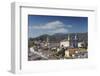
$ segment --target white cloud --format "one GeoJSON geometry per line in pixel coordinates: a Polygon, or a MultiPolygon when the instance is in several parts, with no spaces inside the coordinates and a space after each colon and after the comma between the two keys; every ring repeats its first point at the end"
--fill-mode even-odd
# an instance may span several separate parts
{"type": "Polygon", "coordinates": [[[63,28],[59,28],[61,29],[57,29],[50,32],[54,33],[68,33],[68,29],[63,28]]]}
{"type": "Polygon", "coordinates": [[[49,22],[44,24],[37,25],[29,26],[28,31],[29,29],[29,37],[31,37],[35,36],[33,37],[38,36],[43,34],[47,34],[51,35],[55,33],[67,33],[70,31],[67,29],[72,28],[72,25],[65,25],[63,22],[59,21],[51,21],[53,22],[49,22]]]}
{"type": "Polygon", "coordinates": [[[72,25],[67,25],[68,28],[72,28],[72,25]]]}
{"type": "Polygon", "coordinates": [[[47,23],[43,25],[41,25],[41,24],[36,26],[34,25],[31,27],[34,29],[56,29],[64,27],[64,24],[62,22],[58,21],[55,21],[47,23]]]}

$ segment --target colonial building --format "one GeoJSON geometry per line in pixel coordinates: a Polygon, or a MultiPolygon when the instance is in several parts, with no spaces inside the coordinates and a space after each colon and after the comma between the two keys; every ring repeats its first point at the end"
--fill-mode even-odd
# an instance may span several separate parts
{"type": "Polygon", "coordinates": [[[78,48],[78,39],[76,34],[73,38],[72,37],[71,39],[69,34],[67,40],[64,40],[60,42],[60,46],[64,45],[62,46],[66,47],[77,48],[78,48]]]}
{"type": "Polygon", "coordinates": [[[69,47],[70,45],[70,37],[69,34],[67,40],[64,40],[60,42],[60,48],[63,44],[64,47],[69,47]]]}

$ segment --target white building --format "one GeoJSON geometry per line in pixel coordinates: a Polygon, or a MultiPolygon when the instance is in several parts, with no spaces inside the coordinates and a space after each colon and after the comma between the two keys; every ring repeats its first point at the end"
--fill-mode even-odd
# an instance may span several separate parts
{"type": "Polygon", "coordinates": [[[63,44],[64,47],[69,47],[70,46],[70,42],[68,41],[61,41],[60,44],[60,48],[63,44]]]}
{"type": "Polygon", "coordinates": [[[70,45],[70,39],[68,34],[68,39],[60,42],[60,48],[63,44],[64,47],[69,47],[70,45]]]}
{"type": "Polygon", "coordinates": [[[82,42],[79,42],[78,45],[78,47],[82,47],[82,42]]]}
{"type": "Polygon", "coordinates": [[[82,47],[82,44],[85,44],[82,42],[78,42],[78,47],[82,47]]]}

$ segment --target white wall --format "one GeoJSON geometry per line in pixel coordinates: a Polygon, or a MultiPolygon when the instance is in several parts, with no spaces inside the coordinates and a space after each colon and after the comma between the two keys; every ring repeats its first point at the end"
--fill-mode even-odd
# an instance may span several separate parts
{"type": "Polygon", "coordinates": [[[100,72],[100,58],[99,60],[100,56],[99,58],[100,51],[99,49],[100,45],[99,47],[100,43],[99,45],[100,41],[100,21],[99,23],[100,17],[100,2],[99,2],[100,0],[1,0],[0,3],[0,37],[1,35],[0,40],[0,76],[12,76],[14,75],[8,72],[8,71],[10,68],[10,54],[11,56],[10,52],[11,54],[10,48],[11,50],[10,46],[11,48],[11,39],[10,41],[11,37],[10,38],[11,34],[11,14],[10,9],[11,11],[10,4],[10,3],[14,1],[21,2],[27,2],[31,3],[32,2],[38,4],[36,5],[43,3],[49,3],[51,5],[55,5],[59,7],[60,6],[74,5],[79,6],[96,6],[98,10],[97,12],[98,14],[97,13],[97,18],[96,18],[98,22],[97,22],[99,26],[95,25],[97,29],[97,31],[96,29],[98,36],[99,34],[98,39],[97,37],[95,41],[97,42],[98,49],[97,47],[96,50],[98,50],[97,56],[98,60],[97,65],[99,69],[91,68],[91,70],[79,69],[68,70],[63,72],[56,72],[48,73],[32,74],[27,75],[29,74],[24,75],[26,74],[23,75],[28,76],[32,76],[30,75],[39,76],[54,76],[52,75],[57,76],[81,76],[79,75],[84,76],[98,76],[100,75],[99,70],[100,72]]]}
{"type": "Polygon", "coordinates": [[[64,47],[69,47],[70,46],[69,43],[70,45],[69,41],[64,41],[66,42],[63,41],[61,42],[60,43],[60,48],[63,44],[64,47]]]}

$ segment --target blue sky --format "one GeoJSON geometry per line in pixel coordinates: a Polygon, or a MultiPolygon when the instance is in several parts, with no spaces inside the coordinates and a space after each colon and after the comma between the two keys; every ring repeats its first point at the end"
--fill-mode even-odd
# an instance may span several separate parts
{"type": "Polygon", "coordinates": [[[88,32],[88,18],[86,17],[75,17],[71,16],[73,17],[69,16],[50,16],[36,15],[28,15],[28,35],[29,39],[31,37],[36,37],[41,35],[46,34],[52,35],[56,33],[76,33],[83,32],[81,33],[85,32],[88,32]]]}

